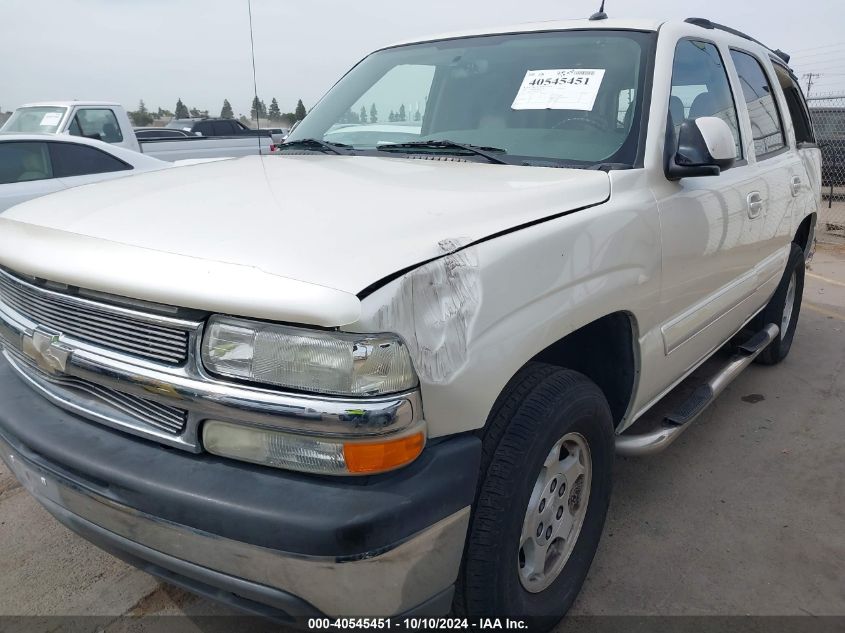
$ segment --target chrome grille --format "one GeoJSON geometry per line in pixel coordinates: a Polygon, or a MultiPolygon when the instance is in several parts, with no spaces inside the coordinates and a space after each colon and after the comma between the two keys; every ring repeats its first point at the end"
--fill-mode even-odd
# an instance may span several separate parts
{"type": "Polygon", "coordinates": [[[38,325],[55,330],[80,341],[154,361],[175,365],[183,363],[188,358],[189,332],[151,323],[105,308],[101,309],[86,302],[69,301],[59,293],[45,290],[20,280],[0,269],[0,302],[38,325]]]}
{"type": "MultiPolygon", "coordinates": [[[[78,392],[82,392],[108,406],[115,412],[141,423],[172,435],[179,435],[184,429],[187,422],[188,412],[182,409],[165,405],[108,388],[77,377],[61,374],[50,374],[43,371],[30,359],[10,345],[5,345],[5,353],[21,372],[38,382],[47,383],[54,387],[78,392]]],[[[115,417],[110,410],[110,418],[115,417]]],[[[56,394],[55,389],[50,392],[56,394]]]]}

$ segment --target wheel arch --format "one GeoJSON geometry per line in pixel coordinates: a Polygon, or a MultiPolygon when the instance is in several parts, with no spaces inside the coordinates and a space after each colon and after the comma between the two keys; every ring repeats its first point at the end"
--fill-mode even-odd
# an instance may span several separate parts
{"type": "Polygon", "coordinates": [[[816,213],[811,213],[806,216],[799,225],[793,238],[793,242],[803,249],[805,258],[809,259],[813,250],[813,244],[815,240],[815,230],[817,218],[816,213]]]}
{"type": "Polygon", "coordinates": [[[528,363],[539,362],[576,371],[585,375],[596,384],[608,400],[616,427],[626,418],[633,401],[640,374],[639,334],[635,316],[629,311],[616,311],[595,320],[573,331],[546,347],[521,366],[499,395],[500,399],[506,395],[513,384],[513,380],[528,363]]]}

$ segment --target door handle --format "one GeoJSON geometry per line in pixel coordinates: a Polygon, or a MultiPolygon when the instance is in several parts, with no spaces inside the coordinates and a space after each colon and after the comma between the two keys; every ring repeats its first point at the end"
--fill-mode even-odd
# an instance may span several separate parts
{"type": "Polygon", "coordinates": [[[764,205],[762,197],[760,193],[755,191],[748,194],[747,199],[748,218],[754,219],[758,217],[762,211],[764,205]]]}
{"type": "Polygon", "coordinates": [[[790,188],[792,196],[794,197],[798,196],[802,188],[802,182],[800,176],[794,176],[791,180],[790,184],[790,188]]]}

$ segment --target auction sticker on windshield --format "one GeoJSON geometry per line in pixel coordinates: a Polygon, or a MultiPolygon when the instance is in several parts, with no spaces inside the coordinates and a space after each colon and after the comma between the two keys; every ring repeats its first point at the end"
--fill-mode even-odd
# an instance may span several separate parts
{"type": "Polygon", "coordinates": [[[547,69],[545,70],[528,70],[511,107],[515,110],[555,109],[592,111],[597,94],[602,82],[605,69],[547,69]]]}
{"type": "Polygon", "coordinates": [[[39,126],[53,126],[58,125],[61,119],[62,114],[57,112],[50,112],[45,114],[44,115],[39,126]]]}

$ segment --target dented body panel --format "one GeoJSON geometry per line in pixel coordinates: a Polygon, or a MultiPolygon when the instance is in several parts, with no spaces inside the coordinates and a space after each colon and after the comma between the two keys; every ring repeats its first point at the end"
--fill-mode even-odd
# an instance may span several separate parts
{"type": "Polygon", "coordinates": [[[436,357],[445,361],[432,370],[427,361],[428,350],[412,347],[420,375],[425,413],[431,437],[482,428],[496,399],[512,376],[529,360],[560,339],[604,315],[620,311],[629,312],[644,339],[659,325],[657,306],[661,280],[659,225],[656,203],[644,184],[643,170],[612,172],[613,194],[609,202],[557,218],[463,249],[461,258],[443,257],[394,281],[363,300],[361,320],[352,327],[356,330],[391,329],[411,341],[423,339],[431,333],[418,330],[435,322],[443,333],[436,357]],[[428,314],[426,321],[390,307],[397,305],[414,306],[415,315],[428,314]],[[439,293],[428,292],[429,283],[437,284],[439,293]]]}

